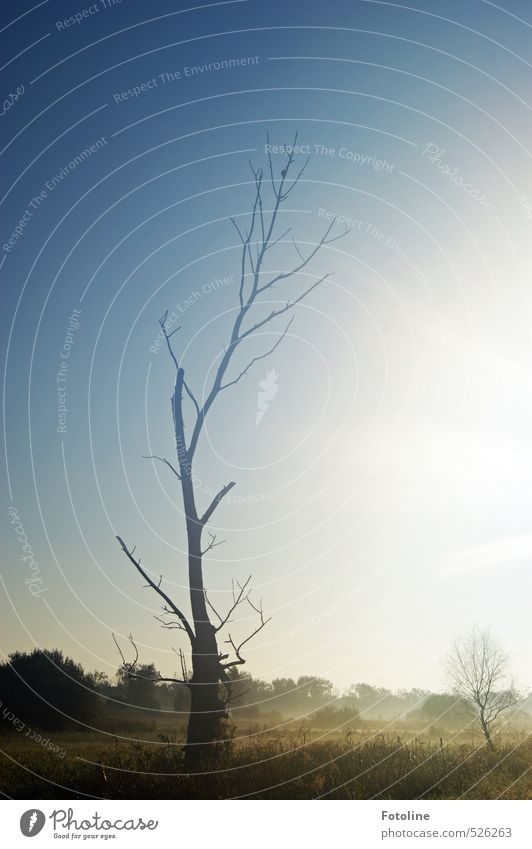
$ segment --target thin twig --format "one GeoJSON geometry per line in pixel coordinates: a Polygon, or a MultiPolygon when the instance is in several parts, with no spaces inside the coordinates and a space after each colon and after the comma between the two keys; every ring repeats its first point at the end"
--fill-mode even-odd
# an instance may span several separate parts
{"type": "Polygon", "coordinates": [[[117,539],[123,551],[138,571],[145,579],[150,587],[154,589],[164,600],[169,606],[173,612],[182,622],[193,646],[195,642],[195,635],[187,619],[180,609],[176,606],[169,596],[151,579],[141,565],[141,561],[136,559],[133,555],[134,549],[130,552],[123,540],[117,535],[117,539]]]}

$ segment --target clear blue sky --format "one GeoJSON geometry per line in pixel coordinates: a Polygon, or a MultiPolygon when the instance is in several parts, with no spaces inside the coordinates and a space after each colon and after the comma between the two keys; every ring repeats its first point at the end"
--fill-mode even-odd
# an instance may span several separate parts
{"type": "MultiPolygon", "coordinates": [[[[136,546],[144,562],[186,604],[184,539],[180,500],[171,475],[141,455],[172,455],[171,364],[156,344],[159,316],[167,309],[180,312],[181,331],[174,338],[199,396],[226,335],[237,300],[238,243],[228,216],[245,216],[252,197],[248,159],[262,165],[267,131],[273,144],[290,142],[296,131],[311,155],[305,177],[282,215],[302,244],[316,242],[330,213],[352,219],[350,235],[321,253],[310,274],[334,273],[298,310],[287,340],[214,408],[198,458],[198,498],[234,478],[234,497],[216,513],[216,531],[227,543],[213,552],[205,568],[206,584],[221,607],[228,602],[231,577],[252,579],[273,621],[249,649],[248,671],[266,677],[317,673],[342,686],[361,680],[393,687],[444,687],[440,662],[455,637],[474,623],[492,626],[512,655],[518,680],[528,688],[530,663],[532,400],[530,281],[532,253],[530,6],[523,2],[417,2],[417,6],[378,2],[227,2],[176,8],[176,3],[22,3],[2,9],[3,89],[1,278],[4,397],[1,650],[58,645],[88,667],[113,672],[118,662],[111,634],[134,634],[144,660],[172,673],[178,641],[152,618],[159,607],[117,548],[116,532],[136,546]],[[257,426],[258,395],[270,369],[277,392],[257,426]]],[[[281,243],[270,268],[286,268],[295,256],[291,243],[281,243]]],[[[299,278],[288,285],[294,294],[312,278],[299,278]]]]}

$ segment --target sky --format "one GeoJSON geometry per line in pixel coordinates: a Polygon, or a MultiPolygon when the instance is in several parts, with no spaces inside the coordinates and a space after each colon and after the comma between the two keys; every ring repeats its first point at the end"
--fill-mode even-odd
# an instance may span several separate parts
{"type": "MultiPolygon", "coordinates": [[[[113,674],[120,663],[112,634],[124,644],[132,633],[145,663],[153,661],[164,674],[175,672],[179,634],[159,628],[159,605],[119,549],[115,536],[121,535],[173,597],[187,607],[185,538],[181,500],[172,473],[143,455],[175,456],[170,406],[174,366],[158,340],[158,319],[168,310],[180,316],[174,343],[198,398],[204,395],[238,307],[239,241],[230,216],[245,226],[254,194],[250,166],[267,166],[265,144],[288,145],[298,132],[297,164],[310,163],[280,216],[303,251],[312,249],[334,215],[349,233],[320,252],[306,273],[280,284],[256,315],[278,306],[326,273],[332,275],[294,310],[294,321],[281,345],[214,405],[198,452],[195,487],[200,505],[230,479],[237,483],[210,523],[224,544],[210,552],[203,569],[210,596],[222,609],[230,603],[231,581],[253,576],[254,593],[272,620],[249,647],[247,671],[267,679],[317,673],[342,689],[359,680],[390,687],[446,689],[443,661],[455,638],[475,625],[490,626],[511,655],[513,671],[525,692],[532,684],[529,604],[532,587],[532,382],[530,281],[532,250],[530,6],[523,2],[342,2],[293,4],[244,0],[188,6],[167,2],[21,2],[0,12],[3,53],[1,295],[3,382],[1,653],[57,646],[86,666],[113,674]]],[[[288,237],[270,253],[270,271],[287,270],[298,258],[288,237]]],[[[234,369],[275,341],[284,325],[275,325],[244,352],[234,369]]],[[[245,635],[255,622],[244,610],[233,631],[245,635]]],[[[271,154],[276,170],[285,166],[282,152],[271,154]]]]}

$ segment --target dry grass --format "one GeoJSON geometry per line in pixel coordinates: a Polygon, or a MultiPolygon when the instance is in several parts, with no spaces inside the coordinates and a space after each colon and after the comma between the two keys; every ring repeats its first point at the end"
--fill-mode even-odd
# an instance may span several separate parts
{"type": "Polygon", "coordinates": [[[232,737],[220,745],[218,755],[206,775],[184,775],[180,731],[160,727],[141,742],[100,735],[66,734],[53,741],[68,751],[64,759],[14,735],[0,739],[2,753],[1,788],[7,796],[17,798],[215,798],[259,798],[306,799],[322,797],[340,799],[415,799],[419,798],[532,799],[532,741],[527,734],[503,734],[493,754],[470,736],[444,739],[416,736],[401,729],[399,733],[387,734],[365,728],[363,732],[351,729],[338,733],[287,725],[277,729],[244,724],[232,728],[232,737]]]}

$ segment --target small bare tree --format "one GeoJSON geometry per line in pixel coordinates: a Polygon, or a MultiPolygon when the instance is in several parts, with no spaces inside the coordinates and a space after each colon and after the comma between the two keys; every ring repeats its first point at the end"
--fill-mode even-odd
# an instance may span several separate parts
{"type": "MultiPolygon", "coordinates": [[[[277,177],[270,152],[268,158],[268,181],[272,194],[271,208],[266,210],[263,202],[264,172],[250,163],[254,195],[248,227],[245,231],[231,218],[241,243],[238,302],[230,334],[219,355],[219,362],[210,385],[202,398],[198,399],[186,377],[184,367],[173,346],[172,338],[179,328],[170,329],[167,312],[160,320],[161,331],[176,374],[171,409],[176,443],[177,467],[164,457],[156,456],[148,459],[162,462],[178,481],[182,499],[188,551],[188,576],[191,617],[187,616],[162,587],[162,575],[157,581],[135,555],[135,551],[118,536],[122,550],[152,590],[163,600],[162,616],[158,617],[164,627],[185,632],[191,645],[191,672],[189,676],[184,656],[180,653],[182,679],[172,679],[186,684],[190,691],[191,704],[185,753],[185,768],[194,769],[212,752],[214,743],[219,740],[231,695],[230,670],[246,662],[242,652],[246,644],[263,629],[269,620],[264,616],[262,602],[256,603],[250,596],[251,576],[241,583],[233,582],[232,602],[225,613],[218,612],[209,600],[204,583],[203,557],[219,543],[214,534],[209,534],[209,542],[202,542],[206,527],[217,508],[236,483],[231,481],[221,487],[207,506],[199,508],[193,484],[195,456],[205,422],[220,394],[239,383],[256,363],[274,353],[288,332],[293,316],[279,329],[276,341],[269,349],[248,359],[231,376],[230,371],[235,355],[256,333],[288,313],[331,275],[325,274],[264,314],[264,295],[269,295],[308,266],[323,246],[330,244],[345,234],[333,235],[334,218],[316,243],[306,250],[290,236],[290,240],[296,255],[293,265],[286,271],[267,271],[265,263],[272,249],[289,236],[291,228],[276,234],[280,209],[300,180],[308,162],[298,171],[294,171],[294,151],[297,141],[297,133],[293,145],[286,148],[286,157],[277,177]],[[220,634],[240,605],[247,605],[257,617],[257,624],[247,636],[237,640],[229,631],[222,651],[219,646],[220,634]]],[[[123,666],[128,675],[136,675],[138,653],[131,637],[135,659],[127,664],[122,654],[123,666]]]]}
{"type": "Polygon", "coordinates": [[[514,706],[519,699],[519,695],[509,675],[509,655],[501,648],[489,629],[480,630],[476,626],[470,633],[455,643],[447,661],[448,672],[455,691],[473,704],[478,713],[479,722],[489,748],[493,751],[494,745],[492,737],[494,726],[502,713],[514,706]]]}

